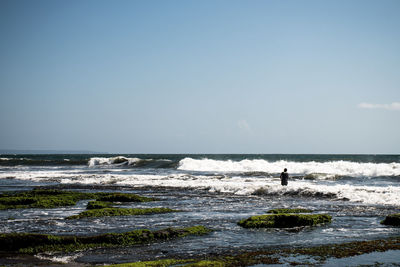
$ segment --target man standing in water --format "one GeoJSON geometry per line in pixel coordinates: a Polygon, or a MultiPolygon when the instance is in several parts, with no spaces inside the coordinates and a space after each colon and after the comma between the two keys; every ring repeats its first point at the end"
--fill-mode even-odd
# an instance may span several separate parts
{"type": "Polygon", "coordinates": [[[287,170],[285,167],[284,172],[281,173],[280,177],[281,181],[281,185],[283,186],[287,186],[288,184],[288,180],[289,176],[287,172],[287,170]]]}

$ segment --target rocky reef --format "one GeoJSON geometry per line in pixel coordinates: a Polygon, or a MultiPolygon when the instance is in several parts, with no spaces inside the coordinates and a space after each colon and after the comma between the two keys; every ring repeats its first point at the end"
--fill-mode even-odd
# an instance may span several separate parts
{"type": "Polygon", "coordinates": [[[91,209],[81,212],[80,214],[67,217],[66,219],[78,219],[92,217],[118,216],[139,215],[154,214],[174,212],[178,212],[178,210],[175,210],[167,208],[123,208],[109,207],[107,208],[91,209]]]}
{"type": "Polygon", "coordinates": [[[313,210],[299,208],[293,209],[284,208],[280,208],[278,209],[273,209],[268,211],[267,213],[278,214],[282,214],[299,213],[311,213],[312,211],[313,210]]]}
{"type": "Polygon", "coordinates": [[[0,194],[0,210],[11,209],[38,208],[53,208],[65,206],[74,206],[78,201],[88,199],[94,199],[100,201],[136,202],[142,202],[155,201],[156,199],[125,193],[107,193],[103,192],[95,193],[89,193],[73,191],[68,191],[53,189],[35,189],[31,191],[6,193],[0,194]]]}
{"type": "Polygon", "coordinates": [[[327,223],[331,222],[332,216],[325,214],[289,214],[270,214],[266,215],[253,216],[249,218],[239,221],[237,224],[245,228],[289,228],[305,226],[314,226],[320,224],[327,223]]]}
{"type": "Polygon", "coordinates": [[[323,265],[326,260],[330,258],[345,258],[357,256],[374,252],[383,252],[391,250],[400,250],[400,237],[386,239],[348,242],[340,244],[331,244],[309,247],[279,248],[275,248],[265,251],[262,250],[249,252],[240,253],[233,255],[222,255],[206,258],[208,259],[164,259],[152,261],[139,262],[109,265],[113,267],[128,267],[177,266],[191,267],[198,266],[224,267],[233,266],[252,266],[260,264],[268,265],[273,264],[299,266],[318,266],[323,265]]]}
{"type": "Polygon", "coordinates": [[[69,251],[84,250],[92,248],[111,247],[117,247],[128,246],[169,239],[183,237],[190,235],[203,235],[212,231],[202,225],[184,228],[168,228],[155,231],[151,231],[146,229],[133,231],[122,233],[109,233],[92,236],[75,236],[55,235],[28,233],[10,233],[0,234],[0,251],[4,251],[31,254],[42,252],[55,251],[69,251]]]}

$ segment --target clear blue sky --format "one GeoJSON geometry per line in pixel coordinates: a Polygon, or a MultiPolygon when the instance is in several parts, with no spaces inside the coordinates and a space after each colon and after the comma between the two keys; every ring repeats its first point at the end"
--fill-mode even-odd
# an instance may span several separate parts
{"type": "Polygon", "coordinates": [[[115,1],[89,0],[41,1],[0,0],[0,148],[15,149],[48,149],[89,150],[123,153],[400,153],[400,1],[337,0],[333,1],[244,1],[226,0],[115,1]]]}

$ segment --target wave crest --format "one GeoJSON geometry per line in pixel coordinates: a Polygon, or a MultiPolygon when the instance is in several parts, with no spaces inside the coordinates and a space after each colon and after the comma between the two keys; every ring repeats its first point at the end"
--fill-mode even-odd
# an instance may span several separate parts
{"type": "MultiPolygon", "coordinates": [[[[191,158],[184,158],[179,163],[178,169],[181,170],[191,171],[220,172],[232,172],[249,173],[253,172],[272,173],[280,173],[286,167],[291,175],[323,174],[326,176],[343,176],[362,177],[385,176],[400,176],[400,163],[393,162],[391,163],[363,163],[339,160],[341,161],[318,162],[314,161],[306,162],[298,162],[281,160],[272,162],[260,159],[235,161],[231,160],[196,159],[191,158]]],[[[307,177],[312,179],[312,176],[307,177]]]]}

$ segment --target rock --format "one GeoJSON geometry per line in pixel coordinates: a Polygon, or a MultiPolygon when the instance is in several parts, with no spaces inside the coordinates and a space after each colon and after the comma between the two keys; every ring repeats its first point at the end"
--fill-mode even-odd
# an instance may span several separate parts
{"type": "Polygon", "coordinates": [[[203,235],[211,232],[212,230],[200,225],[184,228],[169,228],[156,231],[151,231],[146,229],[138,230],[122,233],[108,233],[92,236],[79,236],[53,235],[30,233],[10,233],[0,234],[0,251],[15,252],[26,254],[35,254],[40,252],[61,251],[68,252],[80,250],[85,250],[93,248],[116,247],[123,247],[157,241],[167,240],[174,238],[184,237],[190,235],[203,235]],[[162,231],[162,235],[156,234],[162,231]]]}
{"type": "Polygon", "coordinates": [[[381,220],[381,224],[388,225],[396,226],[400,226],[400,213],[396,213],[398,214],[394,214],[388,215],[382,222],[381,220]]]}
{"type": "Polygon", "coordinates": [[[298,213],[309,213],[313,212],[311,210],[299,208],[295,209],[290,209],[282,208],[280,209],[273,209],[268,211],[267,213],[279,214],[283,214],[298,213]]]}
{"type": "Polygon", "coordinates": [[[305,226],[312,226],[320,224],[325,223],[331,222],[331,216],[326,214],[316,214],[312,215],[308,214],[270,214],[272,215],[267,215],[253,216],[247,219],[242,220],[237,224],[245,228],[289,228],[305,226]]]}

